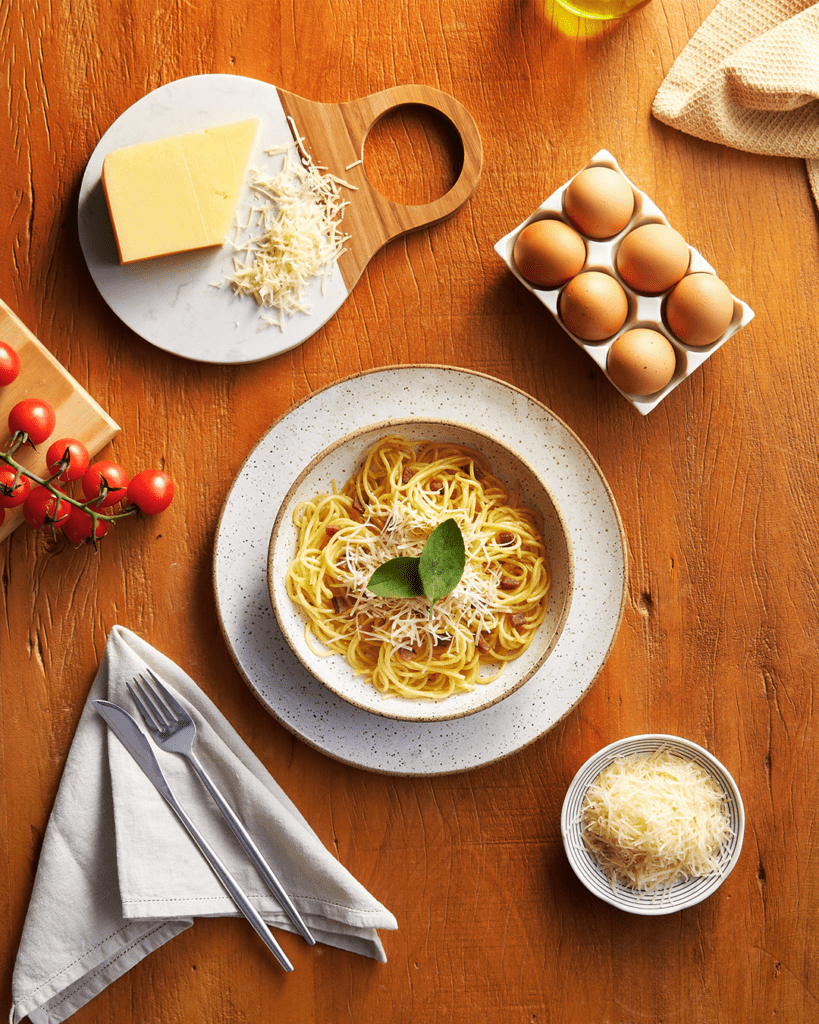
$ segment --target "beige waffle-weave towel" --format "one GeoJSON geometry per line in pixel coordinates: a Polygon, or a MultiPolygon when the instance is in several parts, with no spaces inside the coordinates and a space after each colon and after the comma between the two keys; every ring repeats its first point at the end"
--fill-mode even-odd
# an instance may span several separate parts
{"type": "Polygon", "coordinates": [[[808,0],[721,0],[676,60],[654,99],[653,114],[661,121],[696,137],[758,154],[805,158],[814,198],[819,205],[819,4],[808,0]]]}

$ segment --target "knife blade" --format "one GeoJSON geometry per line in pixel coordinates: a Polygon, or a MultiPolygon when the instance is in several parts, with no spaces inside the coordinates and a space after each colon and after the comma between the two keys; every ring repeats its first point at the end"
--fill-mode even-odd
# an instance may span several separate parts
{"type": "Polygon", "coordinates": [[[154,754],[149,741],[132,716],[116,704],[103,700],[93,700],[92,704],[161,795],[175,812],[219,879],[238,907],[268,948],[287,972],[293,971],[293,966],[265,922],[232,875],[175,797],[154,754]]]}

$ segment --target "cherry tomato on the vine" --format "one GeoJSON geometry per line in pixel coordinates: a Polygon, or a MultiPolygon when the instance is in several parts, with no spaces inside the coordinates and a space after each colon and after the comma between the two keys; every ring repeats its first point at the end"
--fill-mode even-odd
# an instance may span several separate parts
{"type": "Polygon", "coordinates": [[[137,473],[130,481],[127,491],[127,502],[136,506],[143,515],[155,515],[167,509],[173,499],[175,491],[175,484],[169,475],[159,469],[149,469],[137,473]]]}
{"type": "Polygon", "coordinates": [[[110,524],[104,520],[98,520],[96,524],[96,530],[94,530],[94,524],[90,514],[77,506],[72,506],[68,519],[62,525],[63,533],[73,544],[79,544],[83,542],[95,543],[96,540],[101,538],[107,533],[110,524]],[[95,535],[93,542],[92,541],[92,531],[95,535]]]}
{"type": "Polygon", "coordinates": [[[86,499],[93,502],[94,507],[102,508],[111,506],[121,501],[126,497],[129,480],[128,474],[122,466],[109,461],[102,461],[92,464],[82,478],[82,489],[86,499]]]}
{"type": "Polygon", "coordinates": [[[69,515],[72,507],[70,503],[44,486],[36,486],[30,492],[24,503],[23,510],[24,517],[31,528],[38,531],[46,527],[57,529],[63,526],[69,515]]]}
{"type": "Polygon", "coordinates": [[[17,472],[12,466],[2,465],[0,469],[0,507],[7,508],[14,508],[24,503],[30,492],[31,486],[29,479],[21,474],[15,485],[15,479],[17,472]]]}
{"type": "Polygon", "coordinates": [[[51,443],[46,456],[46,462],[49,472],[65,483],[80,479],[88,470],[90,459],[89,452],[83,443],[73,438],[64,438],[51,443]]]}
{"type": "Polygon", "coordinates": [[[20,434],[25,434],[28,441],[33,445],[39,444],[45,441],[54,430],[56,423],[56,415],[50,404],[42,400],[30,398],[22,400],[13,407],[8,418],[8,425],[13,435],[20,434]]]}
{"type": "Polygon", "coordinates": [[[17,351],[4,341],[0,341],[0,386],[5,386],[11,384],[18,376],[20,369],[20,359],[17,351]]]}

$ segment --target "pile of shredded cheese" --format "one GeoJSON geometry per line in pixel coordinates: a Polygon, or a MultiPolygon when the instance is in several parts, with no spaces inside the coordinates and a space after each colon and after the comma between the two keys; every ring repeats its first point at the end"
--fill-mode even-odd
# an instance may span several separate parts
{"type": "Polygon", "coordinates": [[[600,774],[587,791],[581,812],[583,840],[615,888],[619,881],[643,892],[666,888],[680,881],[721,871],[720,850],[732,833],[725,796],[713,778],[700,766],[661,748],[650,754],[618,758],[600,774]]]}
{"type": "Polygon", "coordinates": [[[323,291],[349,237],[339,230],[346,202],[341,198],[340,187],[355,188],[348,183],[316,166],[303,148],[303,138],[297,138],[294,142],[265,150],[268,156],[283,156],[282,167],[276,175],[255,170],[250,184],[254,195],[245,224],[236,223],[231,243],[234,249],[234,273],[227,281],[238,295],[252,295],[259,306],[276,312],[262,314],[263,323],[284,329],[286,318],[298,312],[309,313],[311,308],[306,296],[311,279],[320,276],[323,291]]]}

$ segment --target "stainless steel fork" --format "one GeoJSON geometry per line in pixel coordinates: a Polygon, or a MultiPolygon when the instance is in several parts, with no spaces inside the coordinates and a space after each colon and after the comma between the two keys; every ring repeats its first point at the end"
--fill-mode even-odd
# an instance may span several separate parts
{"type": "Polygon", "coordinates": [[[196,728],[193,719],[169,689],[149,668],[153,685],[141,674],[128,687],[144,721],[160,748],[186,757],[209,792],[243,847],[299,932],[310,945],[315,944],[315,940],[289,896],[242,823],[209,776],[193,750],[196,728]]]}

